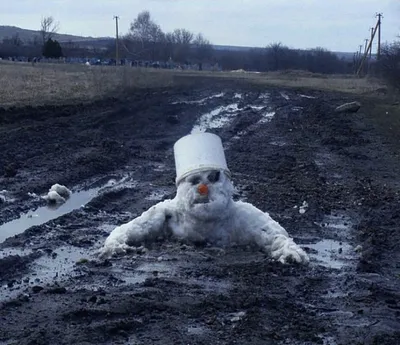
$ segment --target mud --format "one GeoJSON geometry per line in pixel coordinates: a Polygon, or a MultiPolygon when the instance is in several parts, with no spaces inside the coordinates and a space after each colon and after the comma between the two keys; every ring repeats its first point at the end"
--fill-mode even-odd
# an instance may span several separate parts
{"type": "Polygon", "coordinates": [[[400,309],[399,186],[400,160],[388,137],[395,134],[378,132],[365,105],[357,114],[338,114],[333,111],[339,104],[354,100],[340,94],[301,90],[265,89],[213,82],[196,88],[137,91],[124,99],[111,99],[89,105],[13,109],[0,111],[0,275],[0,344],[359,344],[400,344],[400,309]],[[171,242],[155,243],[146,248],[137,248],[126,257],[98,261],[95,253],[115,226],[130,220],[158,201],[175,196],[172,144],[184,134],[205,129],[222,136],[237,192],[234,198],[246,200],[267,211],[286,228],[311,256],[311,263],[307,267],[277,264],[261,253],[235,248],[225,250],[209,247],[197,247],[171,242]],[[59,208],[49,209],[42,197],[54,183],[64,184],[73,191],[73,197],[59,208]]]}

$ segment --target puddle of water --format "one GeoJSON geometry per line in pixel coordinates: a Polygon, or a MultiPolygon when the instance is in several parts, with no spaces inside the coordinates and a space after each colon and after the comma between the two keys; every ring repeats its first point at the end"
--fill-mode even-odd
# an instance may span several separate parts
{"type": "Polygon", "coordinates": [[[236,115],[239,109],[237,103],[233,103],[226,106],[221,106],[215,109],[208,113],[202,115],[198,121],[198,122],[193,128],[191,132],[192,134],[195,133],[204,132],[208,129],[222,128],[225,125],[230,122],[232,117],[236,115]]]}
{"type": "Polygon", "coordinates": [[[68,279],[70,277],[79,276],[80,272],[75,270],[76,266],[76,263],[83,259],[89,259],[89,253],[85,249],[67,246],[56,249],[51,255],[44,255],[36,260],[31,265],[32,273],[22,277],[20,284],[15,284],[11,289],[4,285],[0,293],[0,301],[16,297],[26,289],[35,285],[43,286],[68,279]]]}
{"type": "Polygon", "coordinates": [[[323,221],[318,224],[322,227],[325,227],[336,230],[349,231],[352,226],[353,225],[352,220],[348,217],[344,215],[328,215],[326,216],[325,216],[323,221]]]}
{"type": "Polygon", "coordinates": [[[135,188],[138,184],[136,180],[131,180],[131,176],[125,176],[119,180],[115,179],[110,179],[107,183],[100,187],[93,188],[72,193],[65,203],[54,206],[44,206],[32,211],[21,214],[19,218],[4,224],[0,225],[0,243],[4,241],[7,238],[21,233],[31,227],[40,225],[69,213],[84,206],[94,198],[103,193],[128,188],[135,188]]]}
{"type": "Polygon", "coordinates": [[[326,215],[321,223],[315,223],[319,226],[334,234],[336,234],[343,240],[323,239],[318,242],[305,245],[307,247],[312,249],[317,253],[309,253],[310,257],[316,259],[319,264],[325,267],[339,269],[350,265],[355,258],[356,254],[353,247],[345,240],[349,233],[353,223],[350,217],[346,215],[337,213],[337,214],[326,215]]]}
{"type": "Polygon", "coordinates": [[[35,279],[38,278],[41,284],[51,283],[56,280],[60,281],[64,277],[78,276],[80,273],[74,273],[74,267],[81,259],[89,259],[90,253],[86,250],[81,248],[65,246],[66,247],[61,247],[55,250],[52,255],[45,255],[36,260],[32,266],[35,273],[35,279]]]}
{"type": "Polygon", "coordinates": [[[340,269],[347,265],[348,265],[348,261],[354,259],[352,254],[353,248],[349,244],[345,242],[341,242],[333,240],[325,239],[313,244],[308,244],[305,246],[317,251],[317,253],[310,253],[309,256],[316,259],[320,265],[324,266],[329,268],[340,269]]]}
{"type": "Polygon", "coordinates": [[[0,242],[3,242],[7,238],[21,233],[33,226],[41,225],[51,220],[59,217],[82,207],[96,196],[99,189],[95,188],[90,190],[73,193],[67,201],[56,208],[46,207],[48,206],[41,207],[34,211],[30,211],[21,215],[20,218],[11,221],[0,226],[0,242]]]}

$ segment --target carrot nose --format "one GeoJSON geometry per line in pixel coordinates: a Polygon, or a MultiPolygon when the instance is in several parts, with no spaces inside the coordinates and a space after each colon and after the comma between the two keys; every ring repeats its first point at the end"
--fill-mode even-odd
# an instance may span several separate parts
{"type": "Polygon", "coordinates": [[[207,195],[208,193],[208,186],[204,184],[200,184],[197,189],[199,194],[202,195],[207,195]]]}

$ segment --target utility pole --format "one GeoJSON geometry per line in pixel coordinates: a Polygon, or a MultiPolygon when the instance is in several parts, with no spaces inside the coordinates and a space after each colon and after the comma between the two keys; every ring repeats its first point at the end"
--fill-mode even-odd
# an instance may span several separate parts
{"type": "Polygon", "coordinates": [[[382,13],[378,13],[377,12],[376,17],[378,17],[378,47],[377,56],[377,60],[380,60],[381,50],[381,18],[383,18],[383,14],[382,13]]]}
{"type": "Polygon", "coordinates": [[[369,58],[371,61],[372,57],[372,44],[374,36],[374,32],[375,28],[373,27],[370,28],[371,32],[371,36],[370,43],[371,41],[369,52],[369,58]]]}
{"type": "Polygon", "coordinates": [[[116,67],[118,64],[118,50],[119,52],[118,45],[119,36],[118,29],[118,24],[119,16],[114,16],[114,18],[116,22],[116,67]]]}
{"type": "Polygon", "coordinates": [[[371,51],[372,49],[372,44],[376,34],[378,30],[378,26],[379,22],[377,22],[377,23],[373,31],[372,30],[372,35],[371,40],[370,40],[367,48],[367,52],[364,55],[361,60],[361,62],[357,71],[356,73],[359,77],[361,71],[362,71],[363,66],[366,59],[368,55],[368,51],[371,51]]]}
{"type": "Polygon", "coordinates": [[[369,40],[370,39],[365,39],[364,54],[367,52],[367,48],[369,40]]]}
{"type": "Polygon", "coordinates": [[[361,58],[362,52],[362,45],[359,45],[359,55],[361,58]]]}

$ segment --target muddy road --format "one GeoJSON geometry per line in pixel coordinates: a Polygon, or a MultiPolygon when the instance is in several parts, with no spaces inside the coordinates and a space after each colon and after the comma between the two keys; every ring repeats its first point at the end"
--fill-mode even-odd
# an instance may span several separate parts
{"type": "Polygon", "coordinates": [[[400,160],[389,139],[375,128],[365,106],[356,114],[335,114],[334,107],[351,100],[342,95],[318,92],[254,88],[214,83],[206,87],[140,91],[122,100],[110,99],[90,105],[0,110],[0,344],[327,344],[400,344],[400,274],[399,187],[400,160]],[[235,198],[249,201],[278,220],[311,256],[309,267],[277,264],[261,253],[232,248],[226,251],[210,247],[194,247],[173,242],[155,243],[149,248],[138,247],[128,256],[99,261],[94,254],[114,227],[130,220],[158,201],[175,196],[173,149],[174,141],[191,132],[204,130],[221,135],[237,192],[235,198]],[[42,198],[54,182],[64,184],[73,191],[72,197],[59,208],[48,208],[42,198]]]}

